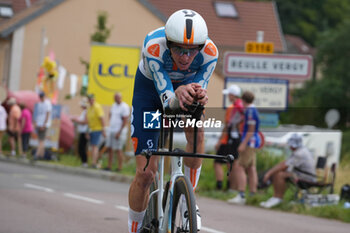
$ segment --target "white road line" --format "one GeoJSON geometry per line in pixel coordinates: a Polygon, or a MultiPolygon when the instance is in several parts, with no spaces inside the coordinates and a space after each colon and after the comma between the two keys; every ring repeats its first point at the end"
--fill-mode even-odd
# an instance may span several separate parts
{"type": "Polygon", "coordinates": [[[115,208],[128,212],[129,210],[129,208],[125,206],[117,205],[115,205],[115,208]]]}
{"type": "Polygon", "coordinates": [[[55,191],[53,189],[40,186],[32,184],[27,183],[23,185],[25,186],[25,187],[34,189],[43,191],[47,192],[52,193],[55,191]]]}
{"type": "Polygon", "coordinates": [[[70,198],[81,200],[96,204],[104,204],[104,201],[99,200],[91,198],[78,195],[70,193],[64,193],[64,196],[70,198]]]}
{"type": "Polygon", "coordinates": [[[201,229],[201,231],[204,231],[212,233],[226,233],[221,231],[220,231],[206,227],[202,226],[201,229]]]}

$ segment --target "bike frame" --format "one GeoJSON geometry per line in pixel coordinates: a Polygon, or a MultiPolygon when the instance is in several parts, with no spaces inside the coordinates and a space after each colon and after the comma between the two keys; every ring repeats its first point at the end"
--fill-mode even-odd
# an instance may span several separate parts
{"type": "Polygon", "coordinates": [[[185,152],[173,151],[173,127],[171,126],[169,133],[169,150],[164,148],[164,130],[161,126],[160,135],[160,143],[158,151],[148,151],[144,153],[144,154],[147,159],[147,163],[144,169],[148,166],[149,160],[152,155],[159,155],[158,166],[158,172],[157,189],[152,192],[149,197],[150,201],[153,195],[157,195],[157,214],[156,218],[158,221],[158,233],[164,233],[171,232],[171,228],[172,210],[173,206],[172,205],[174,190],[174,185],[177,178],[184,175],[182,171],[183,157],[211,158],[214,159],[224,159],[228,161],[231,165],[230,170],[231,171],[234,158],[233,155],[229,155],[225,156],[221,155],[201,154],[196,153],[197,141],[197,134],[198,130],[196,126],[194,129],[194,138],[193,153],[185,152]],[[163,210],[162,204],[164,193],[164,156],[171,156],[171,172],[170,183],[168,191],[165,195],[167,195],[165,209],[163,210]]]}
{"type": "Polygon", "coordinates": [[[182,161],[183,161],[182,157],[171,157],[171,174],[170,185],[168,191],[169,192],[164,195],[168,195],[164,211],[163,208],[162,203],[164,192],[163,186],[164,184],[164,157],[160,156],[158,167],[159,177],[158,175],[157,186],[159,188],[151,193],[149,198],[151,199],[153,195],[157,195],[157,214],[156,219],[157,218],[159,222],[158,233],[166,233],[171,231],[171,222],[172,214],[171,216],[172,205],[174,186],[175,180],[180,176],[184,176],[182,169],[182,161]]]}

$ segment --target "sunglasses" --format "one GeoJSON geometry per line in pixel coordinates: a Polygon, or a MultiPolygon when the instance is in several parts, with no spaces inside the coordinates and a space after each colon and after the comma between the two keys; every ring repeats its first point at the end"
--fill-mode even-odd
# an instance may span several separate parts
{"type": "Polygon", "coordinates": [[[197,55],[200,50],[200,48],[199,47],[191,48],[184,48],[177,46],[172,46],[171,48],[173,53],[178,54],[176,55],[183,56],[185,53],[188,56],[192,56],[197,55]]]}

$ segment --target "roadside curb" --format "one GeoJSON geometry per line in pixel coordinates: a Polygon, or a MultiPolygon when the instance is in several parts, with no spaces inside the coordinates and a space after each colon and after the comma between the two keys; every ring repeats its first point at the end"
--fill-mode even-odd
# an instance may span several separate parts
{"type": "Polygon", "coordinates": [[[58,172],[67,173],[75,175],[80,175],[86,177],[90,177],[102,179],[111,181],[116,182],[131,183],[133,178],[133,177],[108,171],[92,169],[88,168],[77,167],[73,167],[57,164],[53,164],[48,162],[36,161],[32,161],[27,159],[23,159],[7,157],[3,155],[0,155],[0,161],[5,162],[14,163],[28,166],[51,170],[58,171],[58,172]]]}

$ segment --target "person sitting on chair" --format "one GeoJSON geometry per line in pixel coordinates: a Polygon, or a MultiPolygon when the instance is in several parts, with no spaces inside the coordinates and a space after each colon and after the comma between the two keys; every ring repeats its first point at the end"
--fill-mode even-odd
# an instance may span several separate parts
{"type": "Polygon", "coordinates": [[[260,206],[266,208],[270,208],[275,206],[281,203],[285,192],[287,187],[286,184],[289,179],[296,183],[300,179],[308,181],[314,182],[316,175],[311,175],[315,173],[315,162],[313,157],[310,151],[303,145],[301,136],[295,133],[289,139],[287,143],[291,149],[292,153],[290,157],[276,165],[267,172],[264,176],[263,182],[267,183],[271,178],[274,190],[274,194],[271,198],[264,202],[260,202],[260,206]]]}

